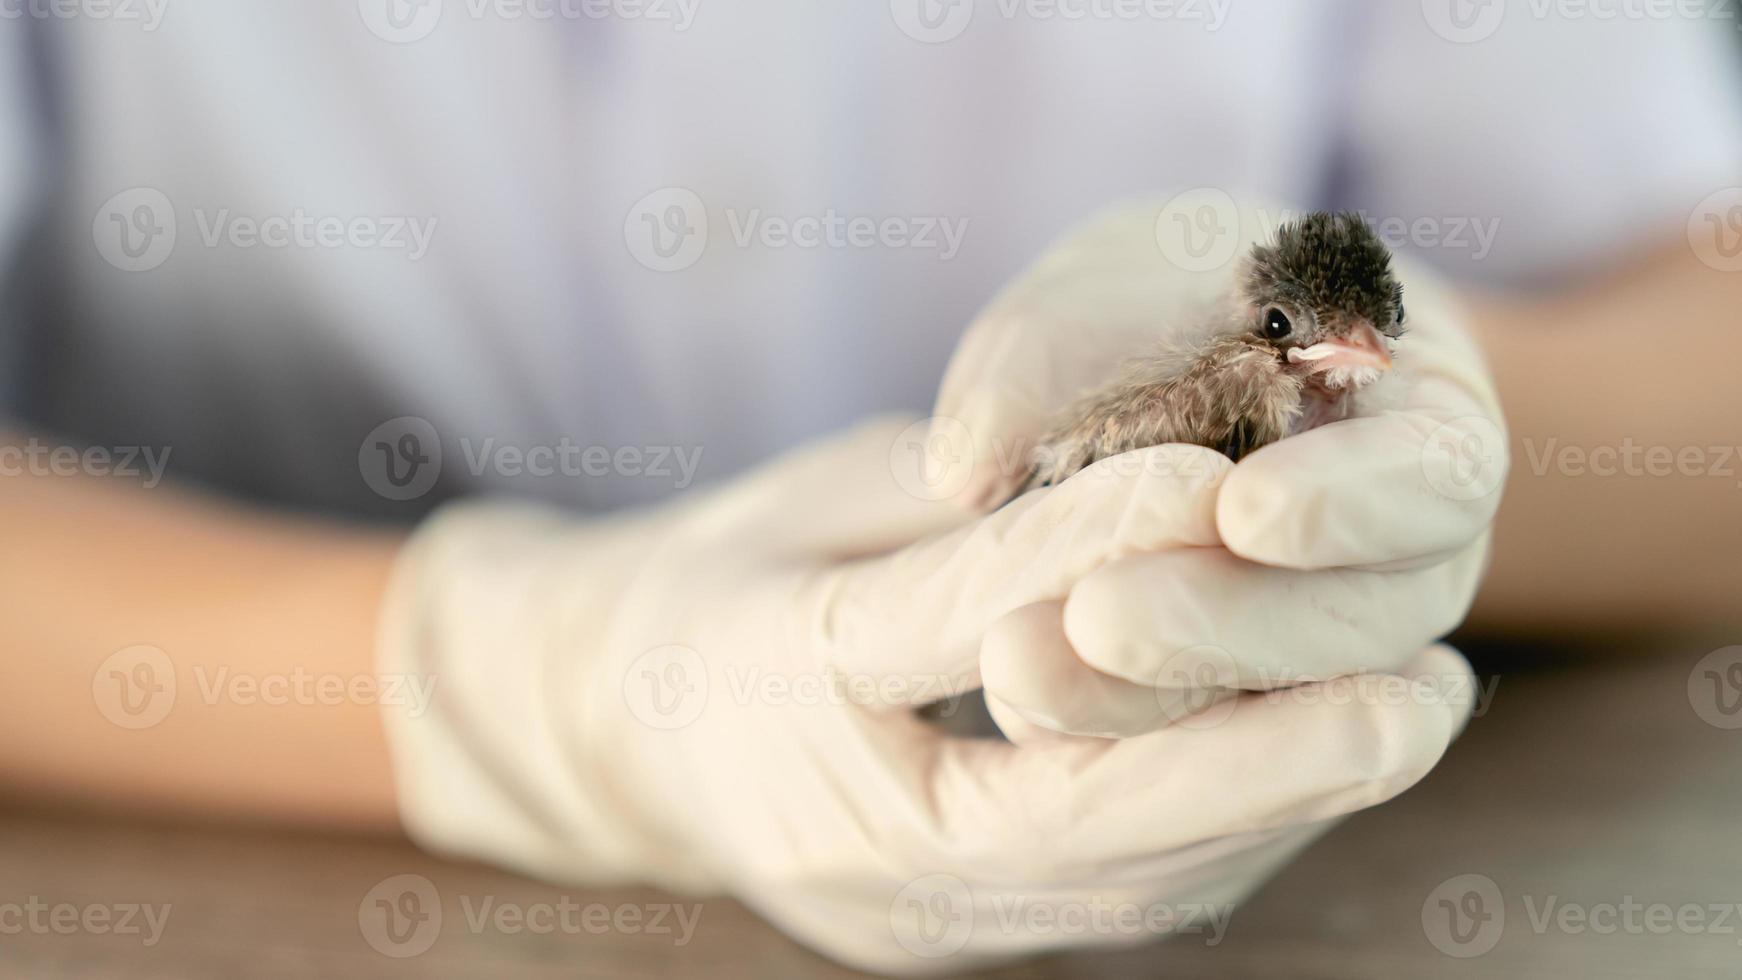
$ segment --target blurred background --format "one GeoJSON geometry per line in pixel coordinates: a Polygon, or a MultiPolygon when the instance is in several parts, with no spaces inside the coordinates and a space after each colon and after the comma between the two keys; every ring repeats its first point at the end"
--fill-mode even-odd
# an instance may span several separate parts
{"type": "Polygon", "coordinates": [[[0,630],[0,847],[0,976],[407,975],[821,975],[841,971],[786,941],[730,900],[708,900],[690,937],[631,931],[546,935],[451,928],[415,952],[359,928],[358,903],[395,875],[425,875],[460,920],[456,895],[641,908],[665,900],[645,892],[566,892],[341,830],[318,831],[264,802],[235,826],[153,795],[147,774],[69,775],[79,739],[27,711],[45,651],[84,672],[134,642],[126,616],[206,513],[242,508],[330,535],[392,533],[462,493],[517,493],[593,514],[682,494],[877,411],[926,412],[959,334],[997,290],[1074,223],[1125,197],[1250,192],[1299,207],[1357,208],[1394,248],[1434,267],[1464,292],[1507,404],[1513,460],[1487,585],[1460,642],[1487,680],[1480,715],[1440,769],[1398,803],[1351,819],[1242,909],[1225,937],[1027,965],[1011,975],[1734,976],[1742,957],[1742,559],[1742,391],[1733,370],[1742,306],[1742,13],[1730,2],[1622,0],[884,0],[843,8],[764,0],[0,0],[0,421],[0,591],[9,628],[0,630]],[[173,909],[157,936],[90,925],[131,905],[173,909]],[[74,643],[64,623],[106,624],[74,643]]]}

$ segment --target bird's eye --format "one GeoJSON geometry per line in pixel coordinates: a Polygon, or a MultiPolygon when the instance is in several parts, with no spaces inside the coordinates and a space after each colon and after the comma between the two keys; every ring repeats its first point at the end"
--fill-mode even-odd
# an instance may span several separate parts
{"type": "Polygon", "coordinates": [[[1285,338],[1291,334],[1293,329],[1290,319],[1281,309],[1271,308],[1265,315],[1263,330],[1266,337],[1272,340],[1279,340],[1285,338]]]}

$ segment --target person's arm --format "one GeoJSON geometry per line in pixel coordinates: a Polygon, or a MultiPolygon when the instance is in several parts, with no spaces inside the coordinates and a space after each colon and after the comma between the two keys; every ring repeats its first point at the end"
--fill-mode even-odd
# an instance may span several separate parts
{"type": "Polygon", "coordinates": [[[1492,297],[1477,301],[1476,323],[1498,382],[1511,431],[1513,467],[1498,520],[1493,564],[1470,623],[1476,630],[1508,634],[1639,629],[1736,622],[1742,613],[1742,386],[1737,380],[1738,309],[1742,309],[1742,278],[1707,267],[1680,240],[1643,254],[1622,268],[1553,296],[1530,301],[1492,297]],[[1665,452],[1676,459],[1664,476],[1665,452]]]}
{"type": "MultiPolygon", "coordinates": [[[[398,537],[306,521],[267,517],[162,486],[149,489],[114,478],[51,476],[25,462],[22,437],[0,437],[0,504],[0,591],[6,611],[0,633],[0,794],[146,809],[387,830],[396,825],[391,773],[375,695],[365,686],[373,676],[376,611],[398,537]],[[147,705],[145,680],[162,685],[163,677],[113,677],[103,664],[113,654],[139,644],[160,648],[174,665],[175,690],[167,715],[148,727],[131,729],[113,720],[121,696],[147,705]],[[343,678],[352,694],[333,696],[335,681],[343,678]]],[[[151,717],[120,715],[129,725],[151,717]]]]}

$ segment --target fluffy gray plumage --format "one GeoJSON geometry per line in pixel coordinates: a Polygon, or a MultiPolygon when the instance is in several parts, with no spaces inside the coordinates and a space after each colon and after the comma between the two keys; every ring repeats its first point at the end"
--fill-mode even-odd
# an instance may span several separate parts
{"type": "Polygon", "coordinates": [[[1076,402],[1041,440],[1033,456],[1034,470],[1024,490],[1053,484],[1104,457],[1164,443],[1190,443],[1217,450],[1235,459],[1284,437],[1348,415],[1355,374],[1316,373],[1312,365],[1291,360],[1289,351],[1329,339],[1342,339],[1366,323],[1393,339],[1402,333],[1402,287],[1392,272],[1390,252],[1359,215],[1318,212],[1282,226],[1273,243],[1256,245],[1245,260],[1226,310],[1193,335],[1201,340],[1132,360],[1114,383],[1076,402]],[[1286,311],[1292,332],[1282,337],[1267,335],[1265,322],[1277,311],[1286,311]]]}
{"type": "Polygon", "coordinates": [[[1255,245],[1244,271],[1244,289],[1249,296],[1302,309],[1313,309],[1322,315],[1334,312],[1357,315],[1381,327],[1391,321],[1392,311],[1401,308],[1402,286],[1392,273],[1390,251],[1366,222],[1356,213],[1316,212],[1282,226],[1273,245],[1255,245]]]}

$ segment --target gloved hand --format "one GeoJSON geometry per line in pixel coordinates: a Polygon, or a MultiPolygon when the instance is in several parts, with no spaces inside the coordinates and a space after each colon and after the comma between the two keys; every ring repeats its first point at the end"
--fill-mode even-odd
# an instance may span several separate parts
{"type": "MultiPolygon", "coordinates": [[[[1215,499],[1228,463],[1210,451],[1170,446],[1138,454],[1138,467],[1097,470],[980,519],[933,499],[912,446],[925,429],[887,421],[791,454],[734,483],[652,511],[593,521],[490,503],[450,505],[416,532],[401,558],[383,610],[381,670],[436,678],[429,709],[386,708],[404,824],[421,844],[572,884],[641,880],[685,890],[729,890],[800,940],[855,966],[903,973],[955,970],[1048,947],[1138,942],[1154,935],[1120,917],[1109,927],[1061,930],[1023,912],[1035,906],[1085,916],[1112,903],[1203,927],[1205,907],[1221,914],[1334,817],[1396,795],[1434,765],[1467,712],[1441,700],[1251,703],[1213,727],[1183,725],[1124,741],[1073,740],[1027,746],[946,736],[907,709],[973,684],[985,631],[1009,611],[1064,599],[1076,584],[1123,560],[1214,544],[1215,499]]],[[[1409,674],[1444,678],[1466,670],[1457,655],[1432,650],[1400,669],[1409,674]]],[[[1139,623],[1123,611],[1103,626],[1106,636],[1139,623]]]]}
{"type": "MultiPolygon", "coordinates": [[[[1236,690],[1279,689],[1306,679],[1402,669],[1428,642],[1450,631],[1467,613],[1477,585],[1509,460],[1496,392],[1448,291],[1426,270],[1399,259],[1410,323],[1391,375],[1358,397],[1359,416],[1274,443],[1233,466],[1214,503],[1213,547],[1129,556],[1087,575],[1064,601],[1052,600],[1011,613],[994,629],[982,656],[988,703],[1005,733],[1018,740],[1051,734],[1121,736],[1153,730],[1236,690]]],[[[1196,321],[1226,290],[1254,239],[1273,233],[1284,212],[1239,204],[1222,192],[1202,191],[1121,206],[1088,222],[1007,289],[969,329],[947,373],[931,431],[940,490],[970,509],[985,511],[1021,485],[1027,451],[1059,410],[1114,376],[1122,360],[1143,353],[1162,333],[1196,321]]]]}

